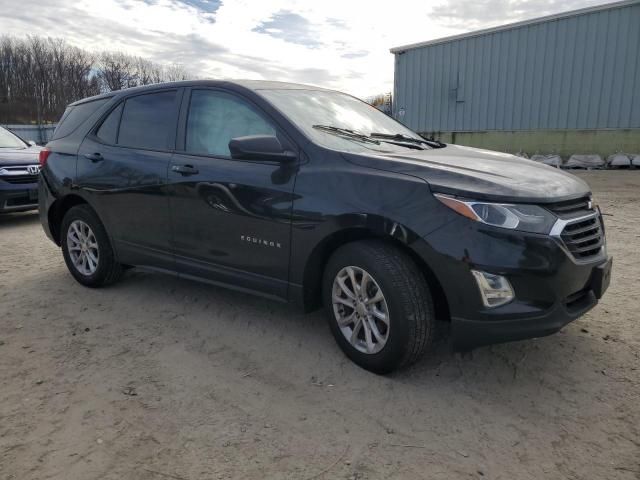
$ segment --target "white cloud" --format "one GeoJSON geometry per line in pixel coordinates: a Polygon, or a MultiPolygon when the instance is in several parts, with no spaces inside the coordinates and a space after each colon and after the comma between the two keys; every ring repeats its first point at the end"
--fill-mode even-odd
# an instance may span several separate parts
{"type": "MultiPolygon", "coordinates": [[[[3,33],[16,35],[35,34],[62,37],[72,44],[91,50],[119,50],[163,62],[183,64],[188,70],[201,77],[266,79],[309,83],[342,90],[361,96],[390,91],[393,83],[393,56],[388,52],[391,47],[456,34],[471,28],[484,27],[535,15],[531,12],[554,13],[567,9],[553,0],[483,0],[483,5],[491,11],[491,15],[465,17],[464,3],[447,0],[398,0],[394,1],[328,0],[313,2],[302,0],[224,0],[219,7],[217,0],[82,0],[71,4],[66,0],[50,0],[44,3],[39,0],[0,0],[0,8],[3,12],[3,33]],[[286,21],[296,22],[288,31],[286,21]],[[442,15],[450,10],[451,16],[442,15]]],[[[584,6],[600,3],[596,0],[583,0],[584,6]]]]}

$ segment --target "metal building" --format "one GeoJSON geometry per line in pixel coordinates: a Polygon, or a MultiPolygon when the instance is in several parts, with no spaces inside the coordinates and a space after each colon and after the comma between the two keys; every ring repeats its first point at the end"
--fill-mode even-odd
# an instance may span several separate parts
{"type": "Polygon", "coordinates": [[[640,151],[640,0],[627,0],[421,43],[393,48],[395,64],[393,116],[414,130],[457,143],[514,152],[571,154],[576,153],[598,153],[606,155],[615,151],[640,151]]]}

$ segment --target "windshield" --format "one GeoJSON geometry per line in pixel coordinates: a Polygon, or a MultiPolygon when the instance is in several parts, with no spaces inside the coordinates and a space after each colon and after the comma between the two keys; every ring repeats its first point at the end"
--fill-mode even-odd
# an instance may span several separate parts
{"type": "Polygon", "coordinates": [[[343,136],[325,127],[348,130],[369,136],[373,133],[394,135],[398,134],[418,140],[422,140],[420,136],[377,109],[349,95],[333,91],[280,89],[259,90],[259,93],[269,101],[317,143],[332,149],[354,152],[374,151],[381,152],[406,152],[409,147],[385,142],[378,139],[374,141],[366,141],[356,136],[343,136]]]}
{"type": "Polygon", "coordinates": [[[0,128],[0,148],[8,148],[23,149],[27,147],[25,143],[15,135],[9,131],[1,127],[0,128]]]}

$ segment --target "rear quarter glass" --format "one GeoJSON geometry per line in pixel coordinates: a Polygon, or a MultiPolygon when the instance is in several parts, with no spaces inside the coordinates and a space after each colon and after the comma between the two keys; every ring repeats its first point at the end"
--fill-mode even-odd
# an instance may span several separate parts
{"type": "Polygon", "coordinates": [[[105,98],[83,103],[78,105],[67,107],[53,135],[52,140],[56,140],[67,136],[74,132],[87,118],[106,103],[112,99],[110,98],[105,98]]]}
{"type": "Polygon", "coordinates": [[[119,124],[124,104],[125,103],[120,103],[106,118],[96,132],[96,136],[102,141],[108,144],[116,144],[119,124]]]}

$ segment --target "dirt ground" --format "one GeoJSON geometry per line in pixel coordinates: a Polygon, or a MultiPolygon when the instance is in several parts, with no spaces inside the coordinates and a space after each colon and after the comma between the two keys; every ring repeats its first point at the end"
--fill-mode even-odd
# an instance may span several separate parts
{"type": "Polygon", "coordinates": [[[412,368],[388,377],[375,376],[351,364],[335,346],[321,311],[305,315],[292,307],[164,275],[130,271],[122,282],[107,289],[93,290],[80,287],[67,272],[60,251],[45,237],[35,214],[16,214],[0,218],[0,479],[91,479],[182,480],[227,478],[356,479],[640,479],[640,301],[640,171],[582,172],[606,215],[609,249],[615,260],[612,284],[602,303],[591,312],[552,337],[479,349],[468,355],[452,354],[444,335],[431,355],[412,368]]]}

